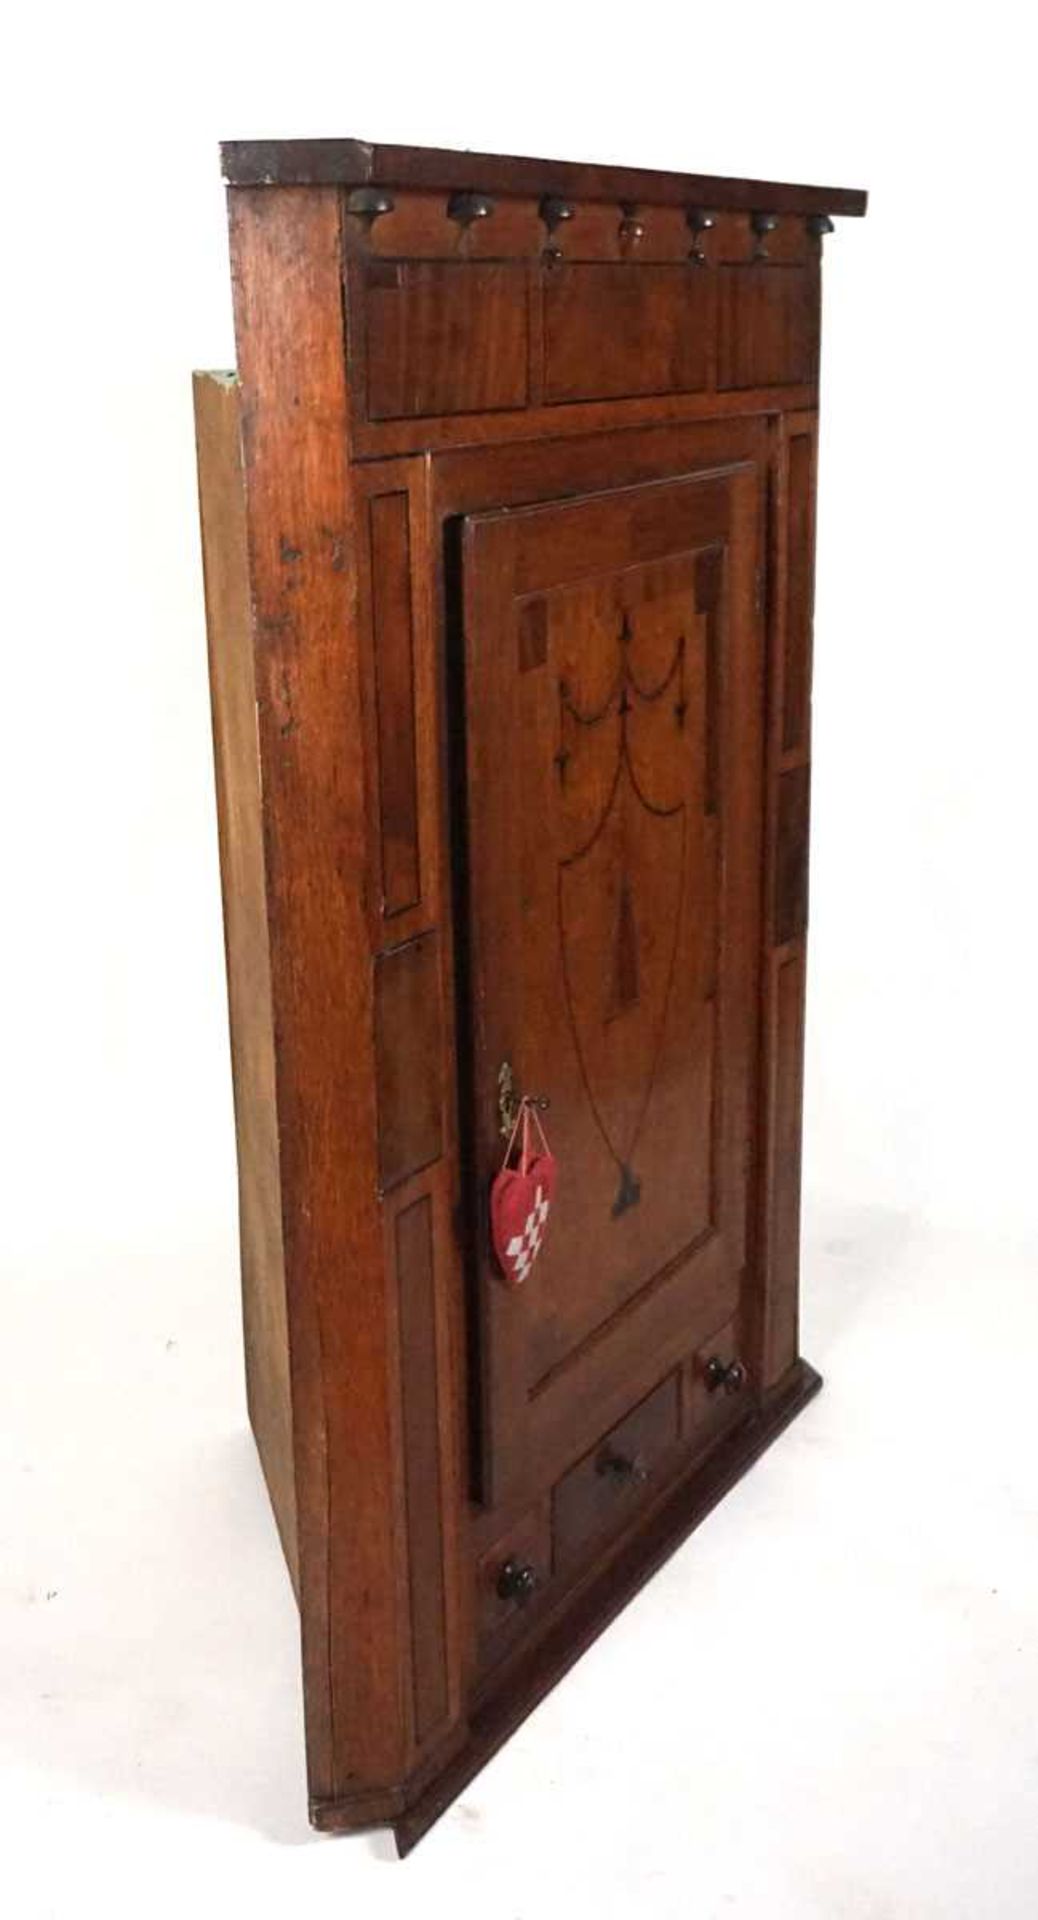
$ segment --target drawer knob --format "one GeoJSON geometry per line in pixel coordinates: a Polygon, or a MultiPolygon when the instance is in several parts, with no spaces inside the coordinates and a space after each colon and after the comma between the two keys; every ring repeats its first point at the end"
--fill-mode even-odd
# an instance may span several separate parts
{"type": "Polygon", "coordinates": [[[534,1567],[511,1556],[501,1567],[496,1583],[496,1592],[501,1599],[523,1605],[530,1599],[538,1584],[534,1567]]]}
{"type": "Polygon", "coordinates": [[[732,1395],[743,1390],[748,1382],[747,1368],[738,1358],[726,1363],[720,1356],[712,1356],[705,1365],[704,1374],[708,1391],[715,1392],[722,1389],[725,1394],[732,1395]]]}
{"type": "Polygon", "coordinates": [[[647,1466],[637,1455],[631,1456],[612,1449],[607,1449],[599,1457],[596,1463],[597,1472],[601,1475],[610,1477],[618,1484],[642,1485],[647,1481],[649,1474],[647,1466]]]}

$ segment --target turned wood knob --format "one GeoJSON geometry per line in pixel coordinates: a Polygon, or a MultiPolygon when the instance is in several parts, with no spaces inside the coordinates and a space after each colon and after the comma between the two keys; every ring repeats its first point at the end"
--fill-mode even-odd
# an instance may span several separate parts
{"type": "Polygon", "coordinates": [[[645,236],[645,224],[636,205],[626,202],[621,208],[622,216],[618,230],[618,236],[622,248],[626,251],[636,247],[645,236]]]}
{"type": "Polygon", "coordinates": [[[748,1376],[746,1366],[737,1358],[727,1363],[719,1356],[713,1356],[707,1361],[704,1371],[705,1380],[709,1391],[723,1390],[726,1394],[731,1395],[741,1391],[747,1384],[748,1376]]]}
{"type": "Polygon", "coordinates": [[[778,215],[766,212],[753,212],[750,217],[751,228],[756,237],[754,257],[758,259],[767,259],[766,237],[775,231],[779,224],[778,215]]]}
{"type": "Polygon", "coordinates": [[[696,207],[688,209],[686,213],[686,223],[694,238],[694,244],[689,256],[691,260],[699,264],[705,263],[707,256],[701,244],[701,236],[706,232],[716,227],[716,215],[708,210],[696,207]]]}
{"type": "Polygon", "coordinates": [[[549,194],[542,197],[539,207],[540,218],[546,228],[549,244],[545,246],[542,258],[548,267],[558,266],[564,258],[562,249],[554,240],[555,231],[573,218],[576,210],[574,204],[561,196],[549,194]]]}
{"type": "Polygon", "coordinates": [[[472,223],[487,218],[494,212],[495,202],[489,195],[472,191],[454,192],[448,200],[447,215],[464,229],[469,227],[472,223]]]}
{"type": "Polygon", "coordinates": [[[496,1591],[500,1599],[522,1605],[529,1600],[537,1585],[537,1576],[533,1566],[514,1557],[509,1557],[500,1569],[496,1583],[496,1591]]]}
{"type": "Polygon", "coordinates": [[[540,218],[551,233],[561,224],[568,222],[574,217],[575,209],[573,203],[558,195],[545,195],[541,200],[539,208],[540,218]]]}
{"type": "Polygon", "coordinates": [[[347,202],[347,212],[361,221],[369,232],[377,219],[393,211],[395,202],[391,194],[384,189],[375,187],[360,187],[350,193],[347,202]]]}

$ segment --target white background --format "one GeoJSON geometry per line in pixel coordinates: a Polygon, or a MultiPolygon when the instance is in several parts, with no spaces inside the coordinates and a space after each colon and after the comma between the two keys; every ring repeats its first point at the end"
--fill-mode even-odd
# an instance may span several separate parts
{"type": "Polygon", "coordinates": [[[1038,1493],[1035,1142],[1035,176],[1031,54],[1018,7],[857,9],[788,3],[701,11],[645,1],[629,8],[214,4],[167,9],[35,8],[6,34],[3,90],[3,526],[2,1300],[0,1304],[0,1821],[4,1913],[22,1916],[388,1915],[446,1906],[456,1916],[619,1915],[1031,1920],[1038,1911],[1038,1493]],[[870,187],[870,214],[827,241],[806,1166],[805,1351],[827,1373],[828,1389],[400,1867],[386,1839],[318,1840],[305,1823],[295,1615],[245,1425],[237,1312],[235,1184],[189,371],[234,364],[218,138],[332,134],[870,187]]]}

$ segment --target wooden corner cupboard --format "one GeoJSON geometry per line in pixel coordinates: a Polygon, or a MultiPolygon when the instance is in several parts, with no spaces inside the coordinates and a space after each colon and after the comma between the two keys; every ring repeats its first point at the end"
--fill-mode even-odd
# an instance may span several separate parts
{"type": "Polygon", "coordinates": [[[820,1385],[798,1353],[798,1240],[821,249],[834,215],[862,215],[864,193],[331,140],[226,145],[238,372],[196,375],[195,393],[238,1161],[249,1411],[300,1609],[310,1818],[325,1830],[392,1824],[402,1853],[820,1385]],[[487,1197],[521,1096],[541,1099],[558,1178],[540,1252],[521,1285],[507,1284],[491,1252],[487,1197]]]}

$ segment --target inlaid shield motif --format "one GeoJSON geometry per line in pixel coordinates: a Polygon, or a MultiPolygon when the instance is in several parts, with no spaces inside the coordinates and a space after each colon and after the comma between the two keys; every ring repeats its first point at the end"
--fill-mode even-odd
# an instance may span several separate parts
{"type": "MultiPolygon", "coordinates": [[[[641,1198],[637,1151],[660,1063],[680,937],[686,866],[686,805],[667,796],[667,743],[683,725],[685,638],[677,635],[669,667],[653,685],[643,684],[632,663],[632,629],[625,614],[620,631],[620,666],[611,698],[593,713],[583,711],[567,686],[563,693],[563,720],[569,718],[588,781],[601,790],[606,771],[605,802],[589,833],[558,862],[558,920],[567,1012],[586,1094],[603,1144],[615,1163],[618,1180],[612,1212],[619,1216],[641,1198]],[[635,729],[661,732],[658,766],[632,743],[635,729]],[[649,790],[650,768],[660,793],[649,790]]],[[[573,780],[581,778],[576,751],[568,757],[574,763],[573,780]]]]}

